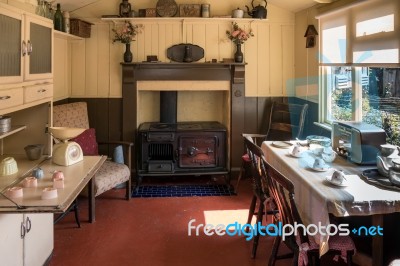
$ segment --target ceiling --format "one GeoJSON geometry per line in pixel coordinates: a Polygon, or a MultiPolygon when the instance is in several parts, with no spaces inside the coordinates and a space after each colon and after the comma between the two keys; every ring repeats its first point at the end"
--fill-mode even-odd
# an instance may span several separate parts
{"type": "MultiPolygon", "coordinates": [[[[293,12],[296,12],[309,7],[316,4],[317,1],[311,0],[268,0],[268,3],[270,3],[274,5],[293,12]]],[[[61,3],[62,9],[72,11],[93,3],[98,2],[103,0],[57,0],[54,2],[61,3]]]]}

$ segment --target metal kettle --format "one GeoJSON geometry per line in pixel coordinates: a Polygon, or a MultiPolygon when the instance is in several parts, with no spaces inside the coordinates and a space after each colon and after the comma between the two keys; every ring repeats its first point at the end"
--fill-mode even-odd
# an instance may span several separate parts
{"type": "Polygon", "coordinates": [[[267,1],[265,0],[264,0],[265,4],[265,6],[261,6],[260,3],[258,6],[254,7],[253,2],[254,4],[254,0],[252,0],[252,10],[251,12],[249,8],[246,4],[246,6],[249,16],[253,17],[251,18],[256,18],[265,19],[267,16],[267,8],[266,10],[267,5],[267,1]]]}

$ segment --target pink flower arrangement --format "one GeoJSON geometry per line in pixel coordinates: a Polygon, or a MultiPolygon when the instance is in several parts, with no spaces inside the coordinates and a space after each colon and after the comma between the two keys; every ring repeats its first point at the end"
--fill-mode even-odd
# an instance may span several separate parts
{"type": "Polygon", "coordinates": [[[134,41],[134,37],[139,33],[140,33],[143,26],[144,25],[132,25],[130,21],[125,21],[121,28],[120,27],[112,29],[114,33],[113,43],[117,42],[118,41],[125,44],[129,44],[132,41],[134,41]]]}
{"type": "Polygon", "coordinates": [[[226,33],[228,38],[236,44],[242,44],[249,39],[249,38],[254,36],[254,35],[251,29],[247,32],[241,28],[240,28],[236,22],[232,22],[232,26],[233,28],[232,32],[231,32],[227,30],[226,33]]]}

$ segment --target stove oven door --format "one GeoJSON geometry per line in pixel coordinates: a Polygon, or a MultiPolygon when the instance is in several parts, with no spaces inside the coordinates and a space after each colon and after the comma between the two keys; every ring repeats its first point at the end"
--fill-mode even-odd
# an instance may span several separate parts
{"type": "Polygon", "coordinates": [[[201,168],[216,167],[218,163],[218,155],[217,151],[218,147],[218,137],[214,135],[210,136],[204,135],[196,135],[190,136],[179,136],[178,158],[179,168],[201,168]]]}

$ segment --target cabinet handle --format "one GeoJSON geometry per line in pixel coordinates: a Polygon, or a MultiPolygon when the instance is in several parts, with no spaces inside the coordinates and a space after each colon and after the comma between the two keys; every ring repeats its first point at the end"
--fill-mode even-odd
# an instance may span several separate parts
{"type": "Polygon", "coordinates": [[[25,226],[23,222],[21,222],[20,235],[22,240],[24,238],[26,234],[26,230],[25,226]]]}
{"type": "Polygon", "coordinates": [[[29,56],[32,52],[33,50],[33,48],[32,44],[29,39],[27,42],[27,52],[29,56]]]}
{"type": "Polygon", "coordinates": [[[43,93],[47,91],[46,89],[40,89],[36,91],[39,93],[43,93]]]}
{"type": "Polygon", "coordinates": [[[11,98],[11,96],[2,96],[1,95],[0,100],[7,100],[11,98]]]}
{"type": "Polygon", "coordinates": [[[24,41],[22,41],[22,56],[25,56],[27,52],[26,42],[24,41]]]}
{"type": "Polygon", "coordinates": [[[26,222],[26,231],[28,234],[31,229],[31,219],[30,221],[29,217],[27,217],[26,222]]]}

